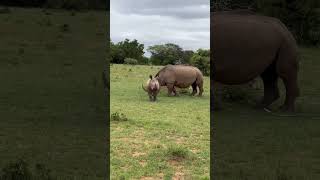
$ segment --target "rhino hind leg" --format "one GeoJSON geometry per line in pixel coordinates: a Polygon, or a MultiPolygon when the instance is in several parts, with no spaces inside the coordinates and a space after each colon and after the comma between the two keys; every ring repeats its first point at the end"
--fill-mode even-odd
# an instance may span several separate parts
{"type": "Polygon", "coordinates": [[[202,96],[203,90],[203,82],[201,82],[198,84],[199,92],[198,96],[202,96]]]}
{"type": "Polygon", "coordinates": [[[279,92],[278,83],[278,79],[279,77],[276,71],[275,64],[274,62],[273,64],[268,67],[261,75],[262,81],[263,79],[264,89],[264,95],[262,100],[260,104],[263,108],[267,108],[270,105],[280,97],[279,92]]]}
{"type": "Polygon", "coordinates": [[[294,106],[296,98],[299,96],[299,90],[297,81],[295,73],[292,73],[294,74],[288,77],[283,77],[283,82],[285,86],[286,91],[286,95],[284,104],[281,106],[281,110],[286,111],[293,112],[295,108],[294,106]]]}
{"type": "Polygon", "coordinates": [[[178,92],[177,92],[175,87],[173,87],[173,92],[174,96],[179,96],[178,92]]]}
{"type": "Polygon", "coordinates": [[[195,81],[192,85],[193,92],[192,90],[191,96],[194,96],[197,92],[197,85],[195,81]]]}
{"type": "Polygon", "coordinates": [[[174,84],[167,84],[168,94],[168,96],[172,96],[175,95],[174,90],[174,84]]]}
{"type": "Polygon", "coordinates": [[[296,98],[300,95],[298,84],[298,62],[294,60],[297,58],[297,57],[294,52],[290,51],[290,48],[288,48],[280,54],[279,59],[277,63],[277,71],[284,84],[286,92],[285,103],[281,106],[281,110],[290,112],[294,112],[295,110],[295,102],[296,98]],[[280,59],[284,59],[281,62],[280,59]]]}

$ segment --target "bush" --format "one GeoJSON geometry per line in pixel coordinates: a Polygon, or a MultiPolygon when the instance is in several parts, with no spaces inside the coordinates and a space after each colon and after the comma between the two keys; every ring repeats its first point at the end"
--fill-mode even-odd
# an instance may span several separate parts
{"type": "Polygon", "coordinates": [[[169,146],[167,150],[166,155],[169,159],[176,160],[180,160],[187,159],[191,155],[187,148],[180,146],[176,146],[170,145],[172,146],[169,146]]]}
{"type": "Polygon", "coordinates": [[[122,112],[121,114],[117,112],[113,113],[111,115],[111,121],[128,121],[128,119],[122,112]]]}
{"type": "Polygon", "coordinates": [[[254,98],[254,94],[259,91],[262,90],[263,90],[263,85],[262,80],[258,79],[255,79],[245,84],[239,85],[233,85],[218,87],[216,87],[214,93],[215,97],[218,97],[220,100],[228,102],[249,102],[254,98]]]}
{"type": "MultiPolygon", "coordinates": [[[[195,54],[191,57],[191,64],[195,66],[201,70],[203,74],[203,75],[208,76],[210,75],[210,56],[209,54],[205,54],[201,51],[205,51],[200,49],[197,53],[193,53],[195,54]]],[[[207,51],[206,53],[208,53],[207,51]]]]}
{"type": "Polygon", "coordinates": [[[124,64],[129,64],[134,65],[138,64],[138,60],[131,58],[125,58],[124,60],[124,64]]]}

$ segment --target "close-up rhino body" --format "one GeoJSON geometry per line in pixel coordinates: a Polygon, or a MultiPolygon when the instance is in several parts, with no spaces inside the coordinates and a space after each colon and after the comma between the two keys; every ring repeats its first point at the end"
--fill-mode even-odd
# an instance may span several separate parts
{"type": "Polygon", "coordinates": [[[210,45],[213,51],[211,57],[213,64],[213,76],[211,86],[216,82],[230,85],[246,83],[259,76],[262,78],[264,86],[264,96],[261,102],[262,107],[266,108],[279,98],[278,79],[282,79],[286,89],[286,96],[285,101],[282,107],[285,110],[294,111],[295,98],[299,96],[299,90],[297,81],[298,71],[298,46],[293,36],[281,21],[277,19],[269,17],[257,15],[248,11],[249,13],[233,11],[226,11],[224,12],[217,12],[211,13],[211,30],[210,45]]]}
{"type": "Polygon", "coordinates": [[[201,71],[197,68],[193,66],[185,65],[167,65],[161,69],[154,77],[158,79],[160,86],[166,86],[168,89],[168,95],[177,95],[177,93],[175,87],[182,88],[186,88],[192,86],[193,91],[191,95],[195,95],[197,92],[197,87],[199,90],[199,96],[202,96],[203,90],[203,75],[201,71]]]}
{"type": "Polygon", "coordinates": [[[150,74],[149,78],[150,78],[147,82],[147,87],[145,87],[142,85],[143,90],[147,92],[149,96],[149,100],[152,101],[156,101],[158,93],[160,92],[160,86],[158,81],[155,77],[154,79],[150,74]]]}

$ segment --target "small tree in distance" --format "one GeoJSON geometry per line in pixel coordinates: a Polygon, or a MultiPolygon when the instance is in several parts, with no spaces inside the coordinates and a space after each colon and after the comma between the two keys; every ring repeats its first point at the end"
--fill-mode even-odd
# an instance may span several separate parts
{"type": "Polygon", "coordinates": [[[191,58],[191,64],[195,66],[200,69],[205,76],[211,75],[210,74],[210,51],[208,50],[202,49],[198,49],[193,55],[191,58]]]}

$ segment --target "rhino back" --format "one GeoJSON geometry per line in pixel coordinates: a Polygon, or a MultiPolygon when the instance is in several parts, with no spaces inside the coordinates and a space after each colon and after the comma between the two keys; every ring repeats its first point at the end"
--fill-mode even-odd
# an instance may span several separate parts
{"type": "Polygon", "coordinates": [[[213,59],[215,71],[214,74],[216,81],[222,81],[227,84],[235,84],[244,83],[249,81],[263,72],[265,68],[271,64],[275,58],[283,40],[283,34],[279,32],[280,28],[273,20],[263,16],[231,14],[221,14],[217,13],[211,19],[211,47],[213,47],[212,59],[213,59]]]}

